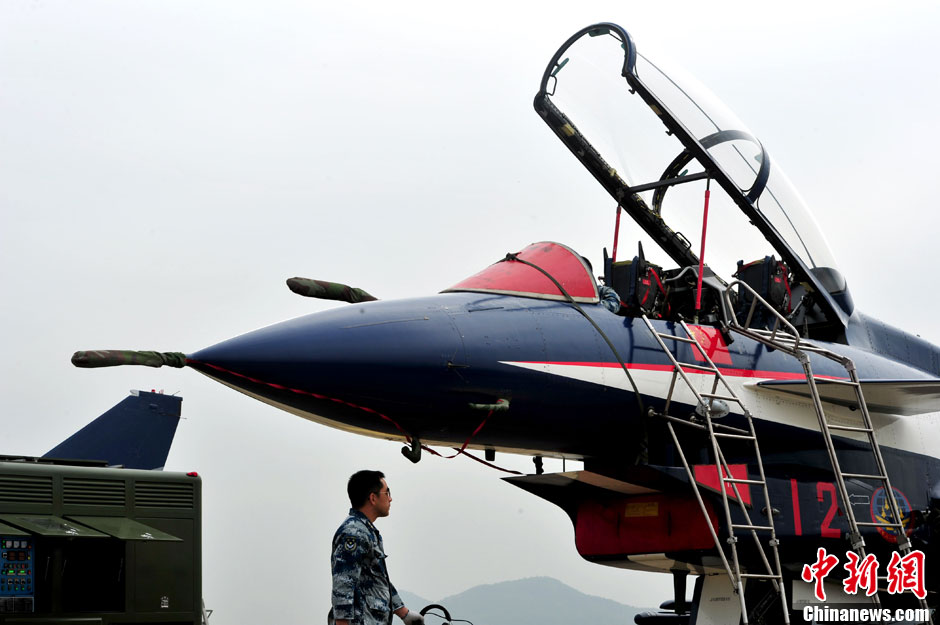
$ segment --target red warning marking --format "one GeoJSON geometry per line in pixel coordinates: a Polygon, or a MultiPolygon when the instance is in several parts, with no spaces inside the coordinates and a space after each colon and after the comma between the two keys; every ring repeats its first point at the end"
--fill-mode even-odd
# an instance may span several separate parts
{"type": "MultiPolygon", "coordinates": [[[[716,465],[694,465],[694,471],[695,479],[697,483],[720,493],[720,481],[718,475],[718,471],[716,465]]],[[[725,483],[725,489],[730,499],[736,500],[735,487],[740,494],[742,502],[747,505],[751,505],[750,484],[730,483],[725,483]]],[[[722,475],[726,478],[731,477],[737,479],[748,479],[747,465],[742,464],[727,465],[732,475],[728,476],[722,469],[722,475]]]]}
{"type": "MultiPolygon", "coordinates": [[[[702,347],[713,363],[718,364],[732,365],[733,363],[726,343],[718,329],[710,326],[705,326],[689,325],[689,328],[694,337],[702,347]]],[[[697,360],[704,362],[705,359],[699,349],[692,345],[693,355],[697,360]]]]}

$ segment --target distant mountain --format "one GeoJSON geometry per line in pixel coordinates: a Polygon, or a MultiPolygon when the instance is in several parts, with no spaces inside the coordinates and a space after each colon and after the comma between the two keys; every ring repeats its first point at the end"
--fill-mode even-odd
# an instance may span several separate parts
{"type": "MultiPolygon", "coordinates": [[[[399,594],[405,605],[409,607],[410,610],[420,610],[427,605],[440,602],[436,601],[432,601],[409,592],[405,590],[398,590],[399,594]]],[[[429,625],[436,625],[429,621],[429,625]]],[[[393,623],[396,622],[393,618],[393,623]]]]}
{"type": "MultiPolygon", "coordinates": [[[[478,586],[459,594],[438,600],[430,601],[406,591],[399,593],[410,609],[418,610],[431,603],[443,605],[450,613],[453,619],[467,620],[476,625],[570,625],[580,623],[602,623],[606,625],[633,625],[633,616],[651,608],[637,608],[599,597],[584,594],[552,578],[544,577],[536,577],[478,586]]],[[[427,625],[440,625],[442,619],[429,617],[427,625]]]]}

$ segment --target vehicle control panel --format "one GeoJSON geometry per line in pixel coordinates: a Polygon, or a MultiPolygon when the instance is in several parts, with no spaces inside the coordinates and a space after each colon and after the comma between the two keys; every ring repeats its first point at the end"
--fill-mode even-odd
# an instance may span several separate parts
{"type": "Polygon", "coordinates": [[[34,613],[35,563],[35,545],[33,538],[18,536],[14,537],[6,536],[0,536],[0,613],[34,613]]]}

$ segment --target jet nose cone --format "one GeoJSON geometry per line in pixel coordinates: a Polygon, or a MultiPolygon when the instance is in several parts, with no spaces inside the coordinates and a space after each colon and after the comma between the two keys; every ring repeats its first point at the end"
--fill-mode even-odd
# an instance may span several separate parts
{"type": "Polygon", "coordinates": [[[279,378],[278,369],[307,362],[319,356],[326,356],[341,350],[336,338],[341,327],[336,324],[326,324],[314,314],[262,328],[219,343],[190,355],[190,364],[197,367],[201,365],[242,375],[272,380],[279,378]]]}
{"type": "Polygon", "coordinates": [[[369,407],[376,410],[391,409],[415,398],[422,392],[421,387],[439,387],[447,381],[450,362],[463,358],[460,337],[443,305],[430,298],[424,300],[373,302],[348,306],[306,316],[266,327],[201,350],[190,356],[190,366],[209,376],[250,395],[315,420],[326,415],[335,418],[342,406],[369,407]]]}

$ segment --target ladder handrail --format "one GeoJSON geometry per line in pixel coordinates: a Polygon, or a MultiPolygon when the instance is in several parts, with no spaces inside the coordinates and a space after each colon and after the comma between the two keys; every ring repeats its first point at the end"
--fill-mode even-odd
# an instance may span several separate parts
{"type": "Polygon", "coordinates": [[[794,342],[793,349],[798,349],[801,340],[798,330],[777,310],[762,297],[748,284],[740,280],[734,280],[722,291],[721,296],[725,304],[725,310],[734,311],[730,295],[735,286],[739,286],[739,293],[742,287],[752,295],[751,304],[744,325],[740,324],[732,313],[725,321],[730,327],[736,327],[746,330],[753,330],[750,326],[758,304],[762,305],[765,310],[771,313],[775,320],[774,327],[772,331],[772,338],[776,338],[777,329],[782,325],[794,342]]]}

